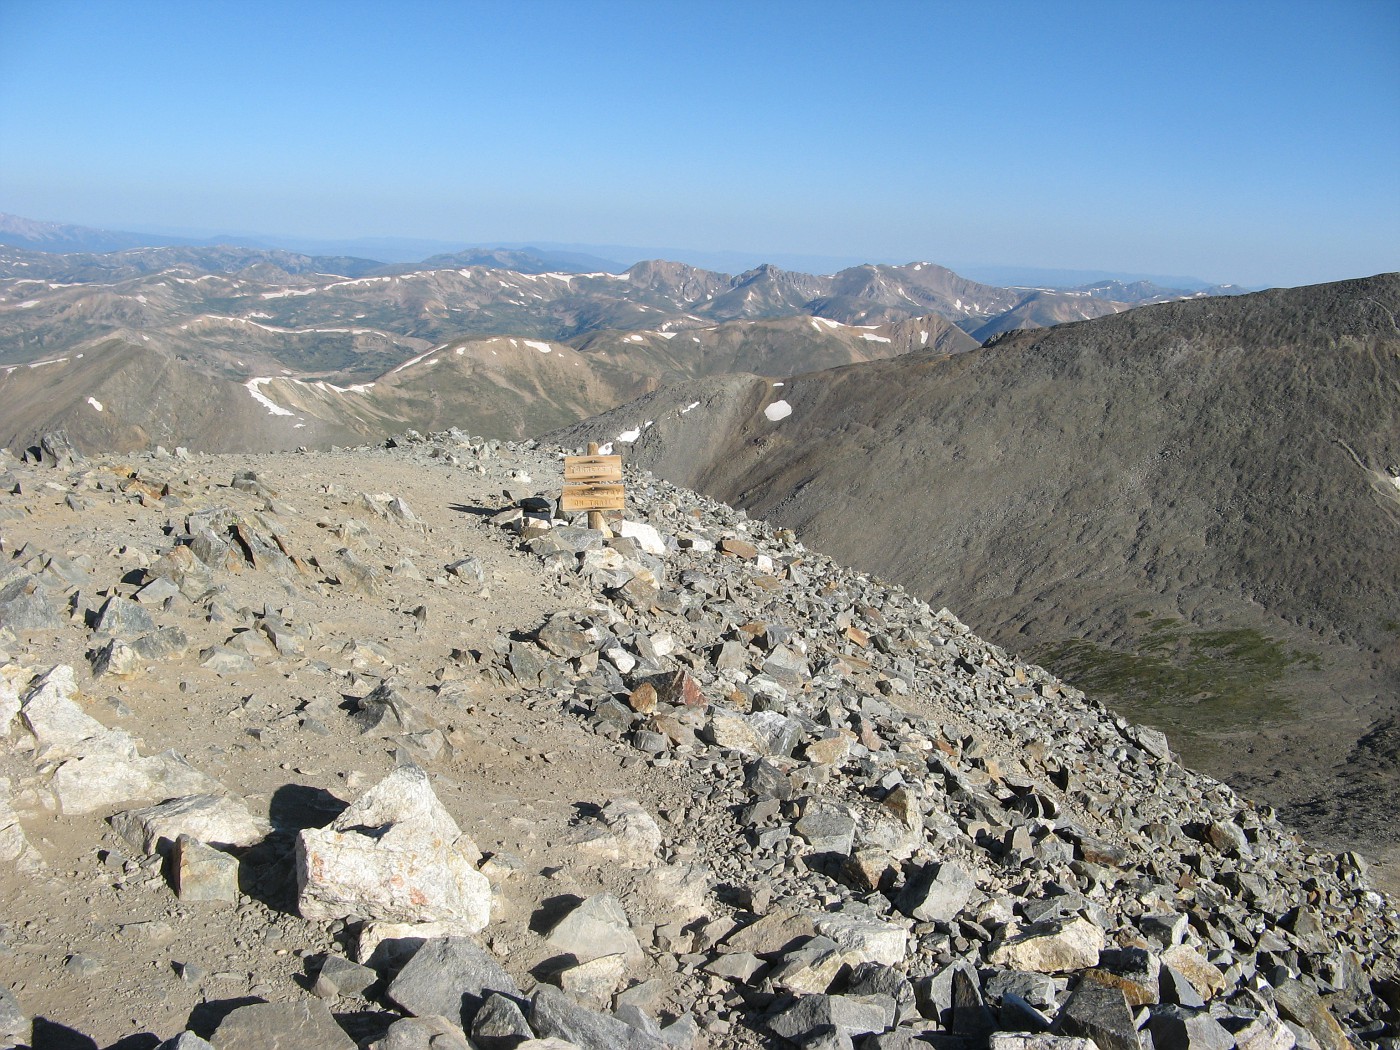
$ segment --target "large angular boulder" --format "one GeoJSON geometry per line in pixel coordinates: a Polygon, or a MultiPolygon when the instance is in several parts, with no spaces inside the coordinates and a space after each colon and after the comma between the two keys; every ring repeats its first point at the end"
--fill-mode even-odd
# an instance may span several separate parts
{"type": "Polygon", "coordinates": [[[520,993],[515,983],[493,956],[467,937],[445,937],[426,940],[390,984],[387,997],[415,1016],[442,1015],[467,1030],[484,1002],[495,993],[517,998],[520,993]]]}
{"type": "Polygon", "coordinates": [[[610,1015],[588,1009],[575,1003],[564,992],[542,984],[536,991],[531,1001],[528,1019],[536,1034],[543,1037],[566,1040],[582,1050],[665,1050],[668,1044],[659,1038],[647,1034],[610,1015]]]}
{"type": "Polygon", "coordinates": [[[471,839],[465,836],[434,794],[426,773],[415,766],[402,766],[372,788],[325,829],[306,829],[299,833],[295,851],[299,912],[308,919],[330,919],[350,917],[395,922],[458,921],[474,933],[489,922],[491,899],[489,880],[473,867],[481,855],[471,839]]]}
{"type": "Polygon", "coordinates": [[[968,902],[975,888],[975,882],[965,869],[954,863],[926,864],[906,885],[894,902],[897,909],[911,918],[921,921],[951,922],[968,902]]]}
{"type": "Polygon", "coordinates": [[[1107,941],[1103,930],[1080,916],[1067,921],[1054,920],[1033,924],[1004,936],[994,947],[988,958],[992,965],[1014,970],[1044,973],[1066,973],[1096,966],[1107,941]]]}
{"type": "Polygon", "coordinates": [[[645,957],[621,903],[614,895],[604,893],[588,898],[560,918],[545,937],[548,943],[559,951],[572,956],[579,963],[587,963],[605,956],[617,955],[634,965],[639,965],[645,957]]]}

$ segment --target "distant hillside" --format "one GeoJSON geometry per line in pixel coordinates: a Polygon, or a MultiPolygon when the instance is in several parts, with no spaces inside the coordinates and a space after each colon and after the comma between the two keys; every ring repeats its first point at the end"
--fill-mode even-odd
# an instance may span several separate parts
{"type": "Polygon", "coordinates": [[[1037,655],[1178,737],[1186,754],[1212,770],[1259,786],[1322,834],[1338,818],[1362,822],[1379,835],[1400,795],[1393,726],[1400,713],[1400,632],[1394,605],[1400,590],[1400,328],[1400,275],[1149,307],[1095,320],[1003,336],[980,350],[956,356],[918,353],[791,378],[781,387],[741,376],[664,391],[555,436],[567,444],[614,439],[650,421],[624,449],[632,461],[780,522],[820,549],[914,587],[933,602],[961,609],[971,623],[1006,646],[1037,655]]]}
{"type": "MultiPolygon", "coordinates": [[[[296,338],[303,361],[338,361],[337,333],[316,329],[278,332],[212,319],[188,325],[176,338],[151,338],[132,329],[39,361],[0,368],[0,443],[19,451],[51,429],[64,428],[78,449],[137,450],[159,443],[212,451],[275,450],[377,440],[406,428],[425,430],[461,426],[492,437],[526,438],[598,413],[673,381],[734,371],[783,376],[812,367],[876,360],[936,345],[964,352],[977,344],[942,318],[931,317],[882,326],[847,326],[827,319],[807,317],[723,324],[677,332],[602,332],[567,343],[506,336],[461,339],[432,348],[420,341],[394,341],[367,329],[355,338],[360,364],[379,368],[362,382],[287,372],[276,367],[278,343],[296,338]],[[243,345],[236,351],[221,345],[236,337],[243,345]],[[197,361],[187,351],[196,343],[204,349],[197,361]]],[[[107,305],[114,311],[131,304],[119,301],[107,305]]],[[[148,301],[136,309],[158,308],[148,301]]]]}

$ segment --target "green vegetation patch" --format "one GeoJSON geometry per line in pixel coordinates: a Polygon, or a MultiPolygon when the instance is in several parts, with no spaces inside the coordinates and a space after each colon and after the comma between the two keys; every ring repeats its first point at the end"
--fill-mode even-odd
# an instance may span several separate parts
{"type": "Polygon", "coordinates": [[[1157,725],[1170,733],[1206,734],[1290,719],[1292,705],[1277,689],[1292,672],[1321,669],[1318,656],[1291,649],[1253,629],[1193,631],[1174,618],[1157,618],[1142,626],[1135,650],[1115,649],[1079,638],[1038,646],[1033,655],[1037,661],[1088,694],[1101,699],[1132,720],[1157,725]]]}

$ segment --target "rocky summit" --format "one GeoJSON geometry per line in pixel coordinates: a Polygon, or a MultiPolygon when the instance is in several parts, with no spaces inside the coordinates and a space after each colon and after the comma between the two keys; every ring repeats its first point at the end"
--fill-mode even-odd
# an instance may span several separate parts
{"type": "Polygon", "coordinates": [[[582,1050],[775,1047],[977,1050],[1322,1050],[1396,1046],[1400,913],[1369,881],[1364,857],[1314,850],[1266,807],[1179,763],[1170,741],[976,636],[950,612],[805,548],[792,533],[639,471],[626,473],[628,511],[601,530],[558,514],[562,449],[446,433],[397,437],[382,447],[252,456],[149,453],[89,459],[52,434],[26,460],[0,459],[0,970],[0,1046],[582,1050]]]}

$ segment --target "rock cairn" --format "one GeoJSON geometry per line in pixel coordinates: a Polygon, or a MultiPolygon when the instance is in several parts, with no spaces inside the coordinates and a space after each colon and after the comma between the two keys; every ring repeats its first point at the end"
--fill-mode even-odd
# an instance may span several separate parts
{"type": "MultiPolygon", "coordinates": [[[[297,914],[322,933],[302,998],[239,1006],[202,1035],[187,1030],[166,1047],[584,1048],[775,1047],[978,1050],[1319,1050],[1396,1045],[1400,919],[1392,902],[1369,886],[1362,857],[1313,851],[1268,809],[1177,763],[1162,733],[1129,723],[1050,675],[977,638],[949,612],[806,549],[793,534],[650,476],[629,471],[627,519],[599,532],[555,512],[560,449],[477,440],[454,431],[357,453],[453,467],[493,483],[503,498],[467,528],[549,577],[561,607],[540,619],[527,610],[485,650],[455,654],[461,672],[429,683],[381,675],[348,712],[314,711],[394,741],[401,764],[323,826],[303,828],[275,859],[295,878],[297,914]],[[493,906],[521,862],[477,847],[490,829],[461,828],[436,795],[428,772],[452,735],[443,711],[482,687],[588,729],[673,803],[619,797],[576,821],[558,847],[616,872],[618,890],[560,902],[531,930],[552,961],[523,974],[494,928],[493,906]],[[380,1019],[348,1035],[347,1012],[380,1019]]],[[[233,565],[305,586],[307,560],[280,534],[275,499],[250,473],[232,487],[270,503],[264,514],[193,508],[126,595],[88,596],[89,568],[28,548],[13,552],[0,575],[0,639],[17,656],[17,632],[49,629],[85,600],[94,677],[184,658],[222,669],[304,653],[315,632],[268,604],[254,613],[222,602],[217,579],[233,565]],[[149,612],[176,595],[245,628],[187,658],[188,638],[149,612]]],[[[268,837],[267,823],[173,751],[145,757],[135,740],[88,717],[75,700],[72,669],[61,665],[0,678],[0,732],[33,760],[36,781],[61,813],[92,813],[147,799],[110,815],[112,828],[144,855],[164,857],[179,899],[238,898],[239,853],[268,837]]],[[[315,561],[320,587],[374,599],[386,570],[346,546],[315,561]]],[[[12,864],[44,863],[0,789],[0,850],[12,864]]],[[[30,1025],[19,998],[0,987],[0,1047],[27,1045],[30,1025]]],[[[442,576],[484,591],[492,582],[480,549],[445,565],[442,576]]],[[[366,508],[408,530],[422,525],[401,498],[365,496],[366,508]]],[[[34,465],[9,464],[6,483],[22,487],[22,472],[82,469],[83,463],[52,455],[34,465]]]]}

